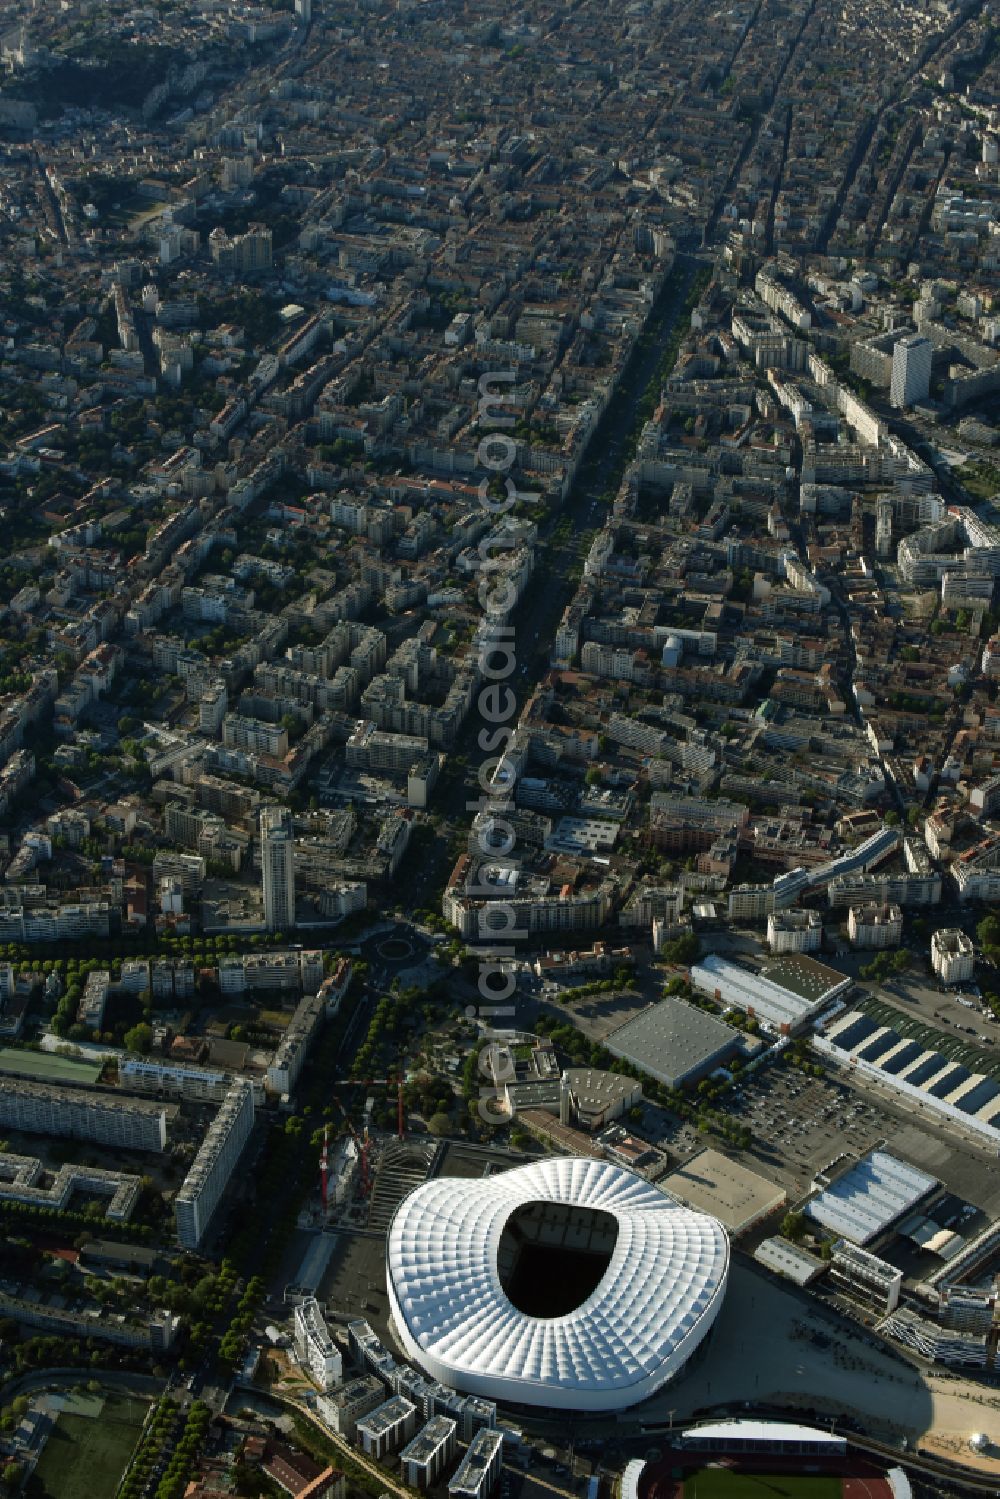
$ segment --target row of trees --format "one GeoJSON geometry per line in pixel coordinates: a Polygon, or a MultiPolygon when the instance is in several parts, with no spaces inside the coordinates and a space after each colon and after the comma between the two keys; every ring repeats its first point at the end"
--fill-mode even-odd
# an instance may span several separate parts
{"type": "Polygon", "coordinates": [[[16,1323],[4,1318],[0,1324],[4,1329],[2,1335],[12,1360],[14,1377],[34,1370],[64,1367],[88,1367],[94,1370],[105,1368],[127,1368],[146,1373],[150,1373],[148,1349],[119,1347],[93,1339],[74,1338],[48,1334],[15,1341],[18,1329],[16,1323]]]}
{"type": "Polygon", "coordinates": [[[0,1204],[0,1227],[6,1235],[31,1226],[40,1230],[52,1229],[62,1233],[72,1227],[87,1228],[92,1235],[99,1226],[102,1235],[107,1236],[107,1231],[113,1229],[113,1237],[146,1244],[153,1238],[153,1230],[147,1225],[134,1222],[107,1224],[103,1205],[98,1202],[90,1205],[94,1210],[65,1210],[8,1201],[0,1204]]]}
{"type": "Polygon", "coordinates": [[[211,1420],[211,1410],[204,1402],[195,1400],[189,1409],[183,1429],[165,1470],[155,1490],[154,1499],[183,1499],[195,1463],[205,1441],[211,1420]]]}
{"type": "Polygon", "coordinates": [[[182,1427],[182,1409],[168,1395],[163,1395],[148,1413],[140,1438],[118,1490],[117,1499],[142,1499],[151,1481],[155,1467],[165,1453],[173,1450],[182,1427]]]}
{"type": "Polygon", "coordinates": [[[219,1362],[226,1370],[235,1370],[243,1357],[256,1311],[264,1296],[266,1287],[262,1277],[256,1276],[251,1279],[236,1306],[235,1312],[219,1345],[219,1362]]]}
{"type": "Polygon", "coordinates": [[[596,980],[564,989],[559,997],[562,1003],[571,1003],[577,1000],[605,993],[610,993],[631,988],[634,982],[635,974],[633,965],[620,965],[609,978],[596,980]]]}
{"type": "Polygon", "coordinates": [[[402,1050],[408,1037],[419,1027],[422,1020],[432,1018],[438,1003],[436,996],[426,993],[419,988],[411,987],[379,1000],[369,1025],[365,1039],[357,1051],[351,1069],[351,1075],[356,1078],[369,1077],[374,1069],[384,1063],[386,1053],[392,1051],[394,1058],[402,1050]]]}

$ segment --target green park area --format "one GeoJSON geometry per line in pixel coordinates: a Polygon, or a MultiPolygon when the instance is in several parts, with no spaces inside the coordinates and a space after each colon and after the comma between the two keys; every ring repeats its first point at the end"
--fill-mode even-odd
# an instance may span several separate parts
{"type": "Polygon", "coordinates": [[[748,1473],[719,1467],[705,1469],[684,1478],[684,1499],[841,1499],[842,1481],[839,1477],[828,1475],[811,1475],[748,1473]]]}
{"type": "Polygon", "coordinates": [[[35,1471],[43,1493],[53,1499],[93,1499],[114,1494],[137,1440],[148,1405],[146,1400],[112,1393],[101,1400],[86,1402],[86,1407],[73,1405],[59,1413],[35,1471]]]}
{"type": "Polygon", "coordinates": [[[137,229],[162,214],[167,206],[165,202],[151,199],[140,193],[134,193],[126,197],[108,212],[106,219],[108,225],[119,228],[137,229]]]}

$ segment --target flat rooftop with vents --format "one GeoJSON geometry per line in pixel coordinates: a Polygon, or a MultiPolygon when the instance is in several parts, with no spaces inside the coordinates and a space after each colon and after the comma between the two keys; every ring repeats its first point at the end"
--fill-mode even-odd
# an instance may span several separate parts
{"type": "Polygon", "coordinates": [[[608,1051],[668,1087],[675,1088],[705,1076],[741,1050],[742,1040],[739,1032],[715,1017],[673,996],[668,996],[610,1033],[603,1043],[608,1051]]]}
{"type": "Polygon", "coordinates": [[[803,954],[788,954],[766,963],[758,973],[713,953],[691,967],[691,980],[695,988],[727,1007],[737,1008],[758,1018],[774,1030],[784,1034],[792,1034],[806,1027],[827,1004],[851,986],[850,978],[803,954]]]}
{"type": "Polygon", "coordinates": [[[711,1214],[724,1224],[731,1235],[737,1236],[785,1205],[787,1197],[784,1189],[714,1149],[706,1149],[657,1183],[672,1196],[690,1208],[711,1214]]]}

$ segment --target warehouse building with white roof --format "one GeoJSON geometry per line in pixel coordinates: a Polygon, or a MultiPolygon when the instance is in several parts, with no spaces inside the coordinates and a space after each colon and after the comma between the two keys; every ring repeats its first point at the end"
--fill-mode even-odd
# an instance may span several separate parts
{"type": "Polygon", "coordinates": [[[856,1162],[843,1161],[817,1176],[814,1185],[820,1188],[819,1195],[808,1202],[805,1209],[808,1216],[837,1236],[857,1245],[864,1245],[877,1238],[931,1195],[940,1185],[935,1178],[883,1150],[874,1150],[856,1162]]]}
{"type": "Polygon", "coordinates": [[[728,1008],[736,1008],[756,1017],[773,1030],[786,1035],[794,1034],[808,1026],[831,1001],[851,986],[851,979],[803,954],[789,954],[768,963],[757,973],[718,955],[710,954],[691,967],[690,974],[693,987],[728,1008]]]}

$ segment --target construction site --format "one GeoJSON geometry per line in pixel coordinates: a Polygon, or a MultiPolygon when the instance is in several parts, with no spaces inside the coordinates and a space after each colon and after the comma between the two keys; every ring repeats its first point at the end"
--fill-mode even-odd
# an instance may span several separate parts
{"type": "MultiPolygon", "coordinates": [[[[392,1160],[397,1156],[406,1161],[412,1148],[406,1142],[403,1081],[365,1079],[359,1084],[332,1084],[332,1098],[342,1117],[344,1130],[332,1138],[330,1128],[325,1128],[318,1162],[317,1195],[303,1209],[299,1217],[299,1228],[321,1231],[338,1226],[368,1228],[375,1208],[386,1194],[381,1183],[393,1177],[392,1160]],[[396,1137],[371,1130],[370,1123],[375,1103],[375,1095],[368,1095],[361,1129],[355,1125],[338,1093],[339,1086],[389,1089],[395,1093],[397,1114],[396,1137]]],[[[434,1147],[416,1146],[418,1157],[434,1147]]],[[[416,1180],[423,1180],[426,1173],[422,1171],[416,1180]]]]}
{"type": "Polygon", "coordinates": [[[385,1239],[398,1205],[421,1183],[436,1176],[482,1178],[523,1163],[524,1156],[495,1148],[405,1135],[400,1088],[396,1134],[355,1126],[342,1109],[347,1131],[334,1137],[327,1130],[319,1153],[315,1198],[301,1210],[292,1243],[283,1298],[290,1305],[314,1296],[338,1319],[364,1316],[384,1336],[388,1327],[385,1264],[385,1239]]]}

